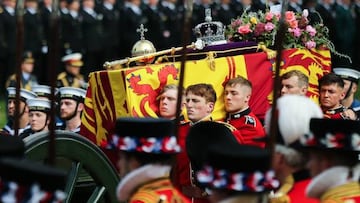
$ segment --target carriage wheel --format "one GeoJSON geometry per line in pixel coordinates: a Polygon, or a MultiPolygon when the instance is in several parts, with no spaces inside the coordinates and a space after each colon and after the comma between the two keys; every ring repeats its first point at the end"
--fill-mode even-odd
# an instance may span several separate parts
{"type": "MultiPolygon", "coordinates": [[[[55,131],[55,147],[56,167],[68,171],[67,186],[66,184],[65,191],[68,195],[68,196],[65,202],[108,202],[110,203],[117,202],[115,193],[117,184],[119,183],[119,177],[114,167],[104,153],[98,147],[88,140],[74,133],[66,131],[55,131]]],[[[26,150],[26,157],[32,160],[44,162],[46,161],[48,153],[49,141],[49,132],[44,133],[37,133],[27,137],[24,139],[26,150]]]]}

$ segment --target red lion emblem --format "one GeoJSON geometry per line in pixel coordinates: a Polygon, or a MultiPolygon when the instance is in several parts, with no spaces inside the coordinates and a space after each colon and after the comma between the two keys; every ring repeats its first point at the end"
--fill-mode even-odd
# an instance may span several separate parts
{"type": "MultiPolygon", "coordinates": [[[[156,100],[157,97],[162,88],[168,83],[168,77],[171,76],[175,80],[177,80],[178,70],[172,63],[171,65],[167,65],[163,67],[158,71],[157,78],[159,82],[159,86],[155,89],[151,86],[151,80],[147,81],[144,81],[144,79],[149,78],[144,75],[146,74],[141,74],[135,75],[133,72],[128,80],[129,85],[129,89],[132,89],[135,94],[139,96],[147,95],[141,99],[140,104],[141,113],[146,117],[151,115],[145,110],[145,105],[148,104],[152,110],[156,113],[158,113],[158,104],[156,100]],[[140,80],[142,84],[140,84],[140,80]]],[[[153,71],[151,67],[147,67],[146,75],[153,75],[153,71]]],[[[137,116],[139,115],[133,107],[132,112],[133,116],[137,116]]]]}

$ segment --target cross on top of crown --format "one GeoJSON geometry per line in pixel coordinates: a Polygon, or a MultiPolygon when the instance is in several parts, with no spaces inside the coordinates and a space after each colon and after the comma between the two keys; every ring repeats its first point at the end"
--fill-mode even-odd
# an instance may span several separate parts
{"type": "Polygon", "coordinates": [[[145,39],[144,34],[144,33],[148,31],[148,29],[143,26],[145,25],[141,24],[140,27],[135,31],[140,33],[140,39],[143,40],[145,39]]]}
{"type": "Polygon", "coordinates": [[[206,8],[205,11],[205,22],[211,22],[212,21],[211,10],[210,8],[206,8]]]}

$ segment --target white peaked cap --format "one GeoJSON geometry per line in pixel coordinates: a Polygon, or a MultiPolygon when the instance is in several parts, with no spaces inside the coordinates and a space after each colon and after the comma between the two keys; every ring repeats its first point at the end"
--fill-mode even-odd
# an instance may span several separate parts
{"type": "MultiPolygon", "coordinates": [[[[26,102],[29,99],[36,98],[37,96],[34,92],[24,89],[20,89],[20,99],[26,102]]],[[[14,87],[9,87],[7,88],[8,94],[8,98],[16,98],[16,88],[14,87]]]]}
{"type": "Polygon", "coordinates": [[[69,54],[63,57],[62,58],[62,62],[64,62],[74,60],[81,60],[82,58],[82,54],[80,53],[71,53],[73,54],[69,54]]]}
{"type": "Polygon", "coordinates": [[[70,87],[61,87],[60,89],[59,87],[60,98],[69,98],[77,100],[80,98],[84,99],[86,96],[86,90],[80,88],[70,87]]]}
{"type": "MultiPolygon", "coordinates": [[[[35,93],[39,96],[43,96],[50,95],[51,93],[51,87],[46,85],[36,85],[32,86],[32,91],[35,93]]],[[[59,88],[55,88],[55,94],[57,93],[58,89],[59,88]]]]}
{"type": "Polygon", "coordinates": [[[360,72],[356,70],[349,68],[342,68],[338,67],[340,68],[335,68],[334,67],[333,72],[336,74],[340,76],[344,79],[347,79],[355,82],[359,82],[358,81],[360,77],[360,72]]]}
{"type": "MultiPolygon", "coordinates": [[[[309,98],[305,96],[295,95],[284,95],[278,99],[277,103],[278,117],[278,127],[284,141],[284,145],[289,145],[297,141],[306,134],[310,133],[310,122],[311,118],[323,118],[323,114],[321,108],[313,101],[309,98]]],[[[267,111],[265,119],[265,127],[268,134],[270,130],[271,116],[271,109],[267,111]]]]}
{"type": "Polygon", "coordinates": [[[51,106],[50,101],[48,99],[38,98],[33,98],[35,99],[31,99],[27,100],[27,104],[28,106],[30,111],[49,111],[51,106]]]}

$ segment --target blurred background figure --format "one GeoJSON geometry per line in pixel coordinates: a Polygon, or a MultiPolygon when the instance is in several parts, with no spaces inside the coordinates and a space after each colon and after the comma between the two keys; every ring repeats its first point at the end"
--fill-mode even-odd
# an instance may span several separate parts
{"type": "Polygon", "coordinates": [[[300,147],[305,151],[309,153],[309,160],[306,166],[309,169],[312,179],[306,189],[306,196],[318,199],[322,202],[360,202],[360,185],[359,181],[360,175],[359,152],[358,141],[354,142],[354,140],[359,140],[360,125],[359,121],[345,120],[319,119],[312,119],[310,123],[310,129],[312,133],[304,137],[304,141],[302,142],[300,147]]]}
{"type": "Polygon", "coordinates": [[[6,92],[5,87],[5,83],[8,78],[11,74],[15,72],[16,64],[16,19],[15,12],[16,0],[3,0],[1,8],[2,12],[0,12],[0,58],[0,95],[5,95],[6,92]]]}
{"type": "Polygon", "coordinates": [[[293,94],[288,94],[279,98],[276,109],[277,111],[277,123],[271,123],[271,109],[266,113],[265,124],[268,136],[275,136],[275,144],[274,153],[272,159],[272,167],[275,173],[276,178],[280,181],[280,187],[273,191],[273,192],[270,196],[270,203],[313,203],[320,202],[315,199],[307,198],[305,194],[305,190],[311,179],[309,172],[305,167],[307,160],[306,154],[296,148],[304,135],[309,133],[310,120],[313,118],[323,118],[323,114],[321,108],[309,98],[303,95],[293,94]],[[270,135],[270,124],[278,125],[277,131],[275,135],[270,135]]]}
{"type": "Polygon", "coordinates": [[[95,0],[81,0],[82,6],[80,10],[80,14],[82,21],[81,25],[82,29],[84,44],[84,50],[85,48],[84,57],[84,68],[81,72],[87,77],[90,72],[101,70],[103,69],[102,66],[105,60],[104,59],[104,30],[102,22],[103,18],[103,15],[95,10],[95,0]]]}
{"type": "Polygon", "coordinates": [[[35,133],[48,131],[48,127],[50,120],[50,102],[48,99],[40,98],[33,98],[35,99],[30,99],[26,101],[29,109],[29,117],[30,129],[27,129],[19,135],[21,138],[25,138],[30,135],[35,133]]]}
{"type": "Polygon", "coordinates": [[[120,154],[118,163],[120,170],[120,175],[122,179],[118,185],[116,193],[119,201],[132,203],[141,202],[160,202],[169,203],[173,202],[186,203],[190,201],[183,196],[172,184],[169,177],[171,166],[176,155],[181,149],[174,134],[174,125],[172,121],[167,119],[143,118],[119,118],[116,122],[116,133],[113,138],[111,145],[116,146],[120,154]],[[151,141],[149,140],[156,140],[160,145],[148,145],[151,141]],[[135,145],[130,146],[126,140],[132,140],[135,145]],[[137,142],[134,140],[148,140],[144,142],[137,142]]]}
{"type": "Polygon", "coordinates": [[[144,34],[144,32],[139,29],[141,24],[143,24],[145,28],[148,28],[147,24],[148,20],[147,16],[144,15],[143,10],[141,6],[141,0],[126,0],[124,6],[124,8],[123,13],[124,13],[121,26],[125,28],[126,28],[126,32],[123,33],[123,38],[121,42],[121,47],[120,52],[122,57],[127,57],[131,56],[131,51],[134,44],[140,39],[141,33],[144,35],[146,39],[147,34],[144,34]]]}
{"type": "MultiPolygon", "coordinates": [[[[356,23],[355,21],[356,28],[356,32],[355,36],[360,36],[360,0],[355,0],[354,3],[354,10],[356,18],[356,23]]],[[[359,37],[355,37],[355,46],[354,44],[355,50],[355,55],[353,59],[354,59],[354,68],[355,66],[357,70],[360,70],[360,39],[359,37]]]]}
{"type": "Polygon", "coordinates": [[[67,13],[62,14],[62,22],[61,26],[62,26],[61,32],[62,40],[62,48],[61,50],[63,55],[68,55],[74,53],[84,53],[84,44],[82,28],[82,20],[79,14],[80,6],[80,0],[67,0],[67,13]]]}
{"type": "Polygon", "coordinates": [[[8,95],[7,94],[8,101],[7,105],[8,109],[8,121],[6,125],[4,126],[2,130],[6,132],[7,134],[15,136],[15,119],[18,119],[19,126],[18,127],[18,134],[20,134],[25,130],[26,130],[30,128],[29,121],[29,108],[27,105],[27,100],[36,98],[36,94],[28,90],[24,89],[20,89],[19,113],[19,117],[15,118],[16,105],[15,107],[16,101],[16,88],[14,87],[7,87],[8,95]]]}
{"type": "MultiPolygon", "coordinates": [[[[21,65],[21,74],[20,79],[21,77],[20,87],[29,90],[31,90],[32,86],[39,84],[36,76],[33,72],[34,71],[34,67],[35,61],[33,57],[32,52],[26,51],[25,53],[24,51],[23,59],[21,65]]],[[[12,74],[8,79],[6,83],[6,87],[16,87],[16,74],[12,74]]]]}
{"type": "Polygon", "coordinates": [[[45,54],[47,54],[47,47],[48,45],[45,37],[43,24],[41,18],[39,11],[38,0],[26,0],[25,3],[24,26],[24,50],[31,52],[35,61],[34,73],[38,78],[41,82],[46,82],[46,69],[47,65],[45,60],[46,58],[45,54]]]}
{"type": "MultiPolygon", "coordinates": [[[[165,44],[164,43],[165,48],[168,48],[181,46],[181,41],[182,37],[183,27],[183,17],[184,7],[182,3],[182,1],[172,0],[162,0],[161,2],[160,0],[161,8],[162,13],[163,11],[164,17],[163,15],[164,21],[164,29],[165,29],[163,33],[165,44]]],[[[192,23],[193,27],[197,24],[192,23]]]]}
{"type": "Polygon", "coordinates": [[[87,84],[85,80],[83,75],[80,73],[80,69],[83,65],[82,56],[82,54],[78,53],[75,53],[64,56],[61,61],[65,64],[65,71],[58,74],[57,79],[57,87],[68,87],[87,88],[87,84]]]}
{"type": "Polygon", "coordinates": [[[319,1],[315,9],[320,15],[322,19],[324,24],[329,30],[329,40],[335,44],[336,45],[337,44],[337,40],[335,22],[336,15],[335,8],[336,4],[335,0],[319,0],[319,1]]]}
{"type": "MultiPolygon", "coordinates": [[[[145,2],[144,11],[144,15],[147,17],[148,21],[147,25],[150,30],[148,31],[146,39],[147,39],[153,43],[155,48],[158,50],[162,50],[168,48],[166,45],[166,41],[165,40],[169,37],[170,33],[169,32],[165,33],[165,22],[167,19],[162,9],[158,0],[148,0],[146,1],[145,2]]],[[[172,26],[176,26],[178,25],[174,25],[172,26]]]]}
{"type": "Polygon", "coordinates": [[[230,0],[221,0],[216,6],[216,12],[217,16],[215,16],[215,19],[221,22],[226,26],[226,25],[230,25],[232,19],[234,19],[238,16],[234,6],[232,5],[232,1],[230,0]]]}
{"type": "Polygon", "coordinates": [[[271,170],[270,162],[271,156],[269,151],[258,147],[239,144],[237,140],[233,137],[231,130],[224,124],[215,122],[205,121],[193,126],[190,130],[186,142],[188,155],[192,163],[196,164],[194,167],[194,182],[201,187],[208,193],[207,197],[211,203],[228,202],[267,202],[269,191],[278,186],[278,181],[275,179],[274,174],[271,170]]]}
{"type": "MultiPolygon", "coordinates": [[[[355,15],[354,11],[352,7],[352,0],[338,0],[335,9],[336,14],[335,23],[335,28],[337,40],[335,46],[337,51],[348,56],[352,58],[352,60],[357,60],[354,58],[355,54],[355,41],[356,27],[360,26],[355,24],[355,15]]],[[[340,66],[344,64],[349,64],[348,59],[336,56],[334,55],[333,66],[340,66]]]]}
{"type": "Polygon", "coordinates": [[[120,33],[121,28],[120,19],[122,17],[120,12],[115,5],[116,4],[116,0],[103,0],[98,9],[97,9],[99,13],[103,16],[102,20],[103,34],[103,41],[102,41],[104,53],[104,62],[107,61],[112,61],[117,59],[121,56],[119,56],[120,35],[122,35],[121,31],[120,33]]]}
{"type": "Polygon", "coordinates": [[[302,13],[303,9],[302,8],[301,2],[302,4],[301,0],[290,0],[289,3],[288,7],[288,11],[292,11],[296,13],[302,13]]]}

